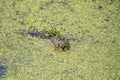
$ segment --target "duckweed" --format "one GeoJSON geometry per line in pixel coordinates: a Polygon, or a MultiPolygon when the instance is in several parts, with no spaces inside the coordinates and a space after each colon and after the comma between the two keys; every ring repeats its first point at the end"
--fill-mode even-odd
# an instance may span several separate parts
{"type": "Polygon", "coordinates": [[[2,80],[120,80],[120,46],[119,48],[120,42],[120,26],[119,28],[120,22],[119,10],[120,0],[0,0],[0,66],[7,66],[7,69],[3,78],[0,78],[2,80]],[[61,51],[55,51],[52,44],[49,40],[45,39],[40,39],[29,36],[24,36],[16,33],[23,30],[30,31],[40,31],[44,29],[48,31],[48,37],[55,35],[63,35],[70,39],[71,49],[65,52],[61,51]],[[52,28],[53,32],[50,32],[52,28]]]}

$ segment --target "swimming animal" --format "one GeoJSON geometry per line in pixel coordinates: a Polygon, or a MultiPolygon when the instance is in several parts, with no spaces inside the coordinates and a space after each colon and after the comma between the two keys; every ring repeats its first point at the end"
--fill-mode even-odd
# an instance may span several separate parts
{"type": "Polygon", "coordinates": [[[44,39],[48,39],[53,43],[55,50],[62,50],[63,51],[70,50],[70,46],[69,39],[65,37],[61,36],[53,36],[49,37],[45,34],[47,34],[46,31],[43,31],[39,32],[29,32],[26,34],[32,35],[30,36],[44,39]]]}

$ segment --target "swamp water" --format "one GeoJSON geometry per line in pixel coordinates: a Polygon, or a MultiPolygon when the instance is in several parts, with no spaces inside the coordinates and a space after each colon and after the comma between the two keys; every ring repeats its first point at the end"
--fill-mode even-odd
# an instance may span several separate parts
{"type": "Polygon", "coordinates": [[[0,75],[6,74],[0,80],[120,80],[120,46],[120,22],[120,1],[118,0],[74,0],[76,1],[70,0],[0,0],[0,59],[1,65],[7,66],[7,71],[4,68],[0,69],[0,75]],[[24,30],[37,30],[41,31],[43,29],[48,29],[52,27],[55,27],[66,37],[70,39],[71,50],[67,51],[55,51],[53,45],[50,41],[45,39],[34,38],[30,36],[23,36],[15,33],[24,30]],[[5,74],[4,71],[5,70],[5,74]]]}

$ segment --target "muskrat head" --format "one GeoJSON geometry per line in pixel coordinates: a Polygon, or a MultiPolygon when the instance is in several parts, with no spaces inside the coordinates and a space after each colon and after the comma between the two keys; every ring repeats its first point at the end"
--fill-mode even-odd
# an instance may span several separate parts
{"type": "Polygon", "coordinates": [[[50,39],[51,41],[54,45],[55,49],[59,50],[58,49],[65,51],[65,50],[69,50],[70,48],[69,39],[68,39],[64,37],[54,37],[50,39]]]}

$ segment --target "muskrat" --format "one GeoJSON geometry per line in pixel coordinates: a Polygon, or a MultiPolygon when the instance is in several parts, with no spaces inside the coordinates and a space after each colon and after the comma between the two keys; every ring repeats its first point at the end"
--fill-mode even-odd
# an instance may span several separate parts
{"type": "Polygon", "coordinates": [[[47,31],[36,32],[33,31],[26,33],[32,36],[32,37],[36,37],[44,39],[47,39],[46,32],[47,31]]]}
{"type": "Polygon", "coordinates": [[[69,39],[64,37],[63,37],[53,36],[55,37],[51,37],[50,40],[54,45],[56,51],[57,50],[61,50],[65,51],[66,50],[70,50],[70,46],[69,39]]]}
{"type": "Polygon", "coordinates": [[[51,36],[49,37],[45,34],[47,34],[46,31],[36,32],[32,31],[34,32],[31,31],[31,32],[26,33],[32,36],[32,37],[36,37],[44,39],[49,39],[53,44],[55,48],[55,50],[64,50],[62,51],[70,50],[70,46],[69,39],[65,37],[61,36],[51,36]]]}

